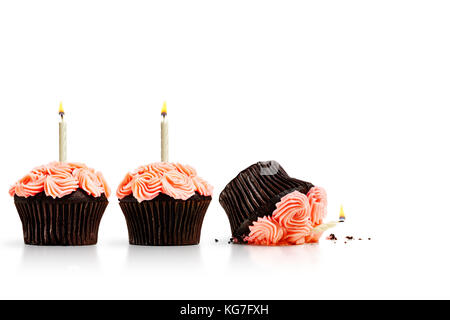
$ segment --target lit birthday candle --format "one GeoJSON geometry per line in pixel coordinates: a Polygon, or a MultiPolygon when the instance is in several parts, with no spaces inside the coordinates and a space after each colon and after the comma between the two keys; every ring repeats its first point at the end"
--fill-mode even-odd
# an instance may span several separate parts
{"type": "Polygon", "coordinates": [[[345,216],[342,204],[340,208],[339,220],[337,221],[332,221],[325,223],[323,223],[315,227],[312,232],[315,233],[322,233],[329,229],[336,227],[339,223],[341,223],[345,222],[345,216]]]}
{"type": "Polygon", "coordinates": [[[64,117],[65,113],[61,101],[59,108],[59,114],[61,118],[61,120],[59,123],[59,161],[62,162],[66,162],[67,158],[67,126],[65,120],[64,122],[64,117]]]}
{"type": "Polygon", "coordinates": [[[346,220],[343,208],[343,205],[341,205],[340,210],[339,218],[339,222],[345,222],[345,218],[346,220]]]}
{"type": "Polygon", "coordinates": [[[169,161],[168,156],[168,127],[167,110],[167,106],[165,101],[163,105],[161,112],[161,162],[167,162],[169,161]]]}

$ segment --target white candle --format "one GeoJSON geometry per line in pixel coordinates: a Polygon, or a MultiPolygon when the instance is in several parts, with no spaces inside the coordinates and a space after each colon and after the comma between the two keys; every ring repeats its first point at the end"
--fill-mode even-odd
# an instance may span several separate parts
{"type": "Polygon", "coordinates": [[[331,221],[327,223],[325,223],[325,222],[320,225],[319,225],[314,228],[313,228],[312,232],[324,232],[327,230],[335,227],[339,224],[345,222],[345,216],[343,208],[343,206],[341,205],[339,217],[339,220],[337,221],[331,221]]]}
{"type": "Polygon", "coordinates": [[[62,162],[66,162],[67,158],[67,125],[65,121],[64,120],[64,114],[65,114],[62,106],[62,102],[61,101],[59,109],[59,113],[61,117],[61,121],[59,123],[59,161],[62,162]]]}
{"type": "Polygon", "coordinates": [[[161,113],[161,162],[167,162],[169,161],[168,156],[168,126],[167,111],[167,107],[166,102],[164,102],[161,113]]]}

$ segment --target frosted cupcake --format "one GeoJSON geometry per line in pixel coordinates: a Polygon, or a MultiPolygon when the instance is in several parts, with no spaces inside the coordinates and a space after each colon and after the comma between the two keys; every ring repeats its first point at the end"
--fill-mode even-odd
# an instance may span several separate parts
{"type": "Polygon", "coordinates": [[[139,245],[194,245],[199,243],[201,234],[202,223],[211,199],[213,187],[197,175],[196,170],[190,166],[173,163],[161,162],[142,166],[132,172],[127,174],[119,186],[117,192],[120,206],[124,214],[127,224],[130,244],[139,245]]]}
{"type": "Polygon", "coordinates": [[[258,162],[239,173],[224,189],[220,194],[219,201],[226,212],[229,219],[233,237],[235,242],[259,245],[297,245],[307,243],[317,242],[324,231],[322,225],[327,213],[327,196],[325,190],[308,182],[290,177],[282,167],[275,161],[258,162]]]}
{"type": "Polygon", "coordinates": [[[65,246],[92,245],[97,243],[99,225],[104,212],[108,204],[110,190],[102,174],[82,164],[53,162],[36,168],[13,185],[9,192],[14,198],[14,202],[20,217],[23,227],[24,243],[34,245],[61,245],[65,246]]]}

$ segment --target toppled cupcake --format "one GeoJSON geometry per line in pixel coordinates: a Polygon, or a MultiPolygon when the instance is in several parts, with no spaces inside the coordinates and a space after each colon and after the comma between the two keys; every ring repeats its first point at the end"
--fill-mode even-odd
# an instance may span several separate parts
{"type": "Polygon", "coordinates": [[[52,163],[35,168],[12,186],[9,192],[14,198],[15,205],[18,211],[23,227],[24,243],[34,245],[91,245],[97,243],[98,231],[101,219],[108,204],[110,190],[102,174],[80,163],[70,163],[52,162],[52,163]]]}
{"type": "Polygon", "coordinates": [[[124,179],[118,188],[117,193],[119,203],[127,222],[130,244],[139,245],[194,245],[199,243],[200,239],[203,220],[212,197],[213,187],[198,176],[196,170],[190,166],[176,163],[159,162],[140,167],[131,173],[127,173],[124,179]]]}
{"type": "Polygon", "coordinates": [[[325,228],[320,228],[327,214],[327,196],[325,190],[308,182],[290,177],[276,161],[258,162],[239,173],[224,189],[220,195],[219,202],[225,210],[229,219],[233,237],[236,242],[258,245],[295,245],[318,242],[325,228]]]}

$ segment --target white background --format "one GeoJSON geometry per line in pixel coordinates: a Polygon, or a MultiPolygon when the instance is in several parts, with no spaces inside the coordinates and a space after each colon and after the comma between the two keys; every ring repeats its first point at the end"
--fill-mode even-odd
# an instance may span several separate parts
{"type": "Polygon", "coordinates": [[[116,1],[0,1],[0,134],[1,138],[0,195],[0,298],[414,298],[449,298],[449,195],[448,109],[450,105],[450,3],[444,1],[116,1]],[[160,160],[159,124],[162,101],[167,100],[170,125],[170,160],[190,164],[215,187],[215,195],[206,216],[200,246],[165,248],[128,246],[125,221],[113,194],[101,225],[97,247],[57,248],[24,246],[20,221],[7,190],[13,183],[34,167],[58,159],[58,104],[62,100],[67,113],[69,160],[82,162],[103,172],[114,191],[126,172],[142,164],[160,160]],[[373,240],[334,243],[323,239],[319,245],[272,248],[228,245],[229,223],[217,199],[222,188],[241,170],[259,160],[278,160],[290,175],[325,187],[329,195],[329,219],[336,219],[342,203],[349,219],[335,231],[339,235],[360,235],[373,240]]]}

